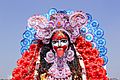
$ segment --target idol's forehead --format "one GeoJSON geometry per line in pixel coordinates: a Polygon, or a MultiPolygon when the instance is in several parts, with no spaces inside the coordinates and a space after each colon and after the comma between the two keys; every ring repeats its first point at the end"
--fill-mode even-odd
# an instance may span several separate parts
{"type": "Polygon", "coordinates": [[[64,39],[68,39],[67,35],[62,31],[55,31],[57,32],[53,33],[52,40],[59,40],[64,39]]]}

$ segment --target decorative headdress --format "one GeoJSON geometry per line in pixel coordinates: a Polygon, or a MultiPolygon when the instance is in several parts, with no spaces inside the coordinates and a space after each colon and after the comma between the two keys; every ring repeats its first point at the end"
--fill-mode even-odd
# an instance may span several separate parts
{"type": "Polygon", "coordinates": [[[49,41],[53,32],[60,30],[66,32],[69,36],[71,39],[73,43],[78,36],[79,34],[80,36],[80,30],[82,26],[86,26],[88,21],[87,16],[84,12],[80,11],[75,11],[77,12],[74,12],[70,15],[68,15],[64,13],[58,13],[60,12],[51,15],[50,18],[50,20],[49,20],[44,16],[39,15],[35,15],[29,18],[28,21],[28,27],[33,28],[36,30],[36,34],[35,37],[43,41],[43,43],[47,44],[48,42],[49,44],[49,41]]]}

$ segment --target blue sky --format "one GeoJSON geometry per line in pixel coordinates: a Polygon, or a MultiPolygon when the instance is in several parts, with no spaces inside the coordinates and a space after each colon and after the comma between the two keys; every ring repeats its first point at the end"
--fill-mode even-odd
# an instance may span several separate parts
{"type": "Polygon", "coordinates": [[[104,36],[107,41],[107,43],[106,47],[108,48],[108,52],[107,55],[109,59],[109,61],[107,65],[107,69],[108,75],[109,77],[113,77],[120,78],[120,62],[119,64],[120,58],[120,46],[119,48],[120,42],[120,36],[119,38],[120,30],[120,8],[119,10],[120,5],[120,1],[118,0],[0,0],[0,46],[0,78],[8,78],[10,75],[14,67],[15,69],[16,65],[16,61],[21,57],[20,50],[20,42],[22,39],[22,35],[25,30],[25,28],[27,25],[27,19],[34,14],[38,14],[36,13],[42,14],[47,13],[50,8],[55,8],[59,10],[65,10],[69,9],[74,10],[82,10],[91,14],[95,20],[96,19],[100,24],[100,27],[105,30],[105,34],[104,36]]]}

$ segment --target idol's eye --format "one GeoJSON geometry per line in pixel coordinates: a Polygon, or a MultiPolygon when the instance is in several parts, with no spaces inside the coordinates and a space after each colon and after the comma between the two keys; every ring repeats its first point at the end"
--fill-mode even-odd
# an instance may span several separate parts
{"type": "Polygon", "coordinates": [[[66,43],[67,41],[68,40],[65,39],[61,40],[61,42],[66,43]]]}
{"type": "Polygon", "coordinates": [[[53,44],[55,44],[59,41],[54,40],[56,41],[52,41],[53,44]]]}

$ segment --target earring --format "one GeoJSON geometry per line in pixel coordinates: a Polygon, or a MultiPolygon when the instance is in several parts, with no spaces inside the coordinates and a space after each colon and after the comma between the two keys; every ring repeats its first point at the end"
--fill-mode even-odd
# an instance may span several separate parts
{"type": "Polygon", "coordinates": [[[54,57],[55,59],[54,54],[50,49],[50,51],[46,53],[46,57],[44,59],[47,61],[45,62],[52,63],[54,62],[54,57]]]}
{"type": "Polygon", "coordinates": [[[67,56],[66,59],[71,62],[73,59],[74,61],[74,50],[73,52],[70,48],[67,52],[67,56]]]}

